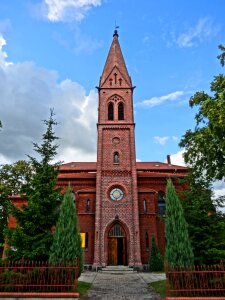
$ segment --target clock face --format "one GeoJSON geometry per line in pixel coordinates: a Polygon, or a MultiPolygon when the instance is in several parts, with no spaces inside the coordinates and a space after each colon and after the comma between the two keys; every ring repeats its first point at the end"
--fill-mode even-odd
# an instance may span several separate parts
{"type": "Polygon", "coordinates": [[[119,201],[122,200],[123,196],[124,195],[122,190],[118,188],[115,188],[111,190],[110,194],[110,198],[115,201],[119,201]]]}

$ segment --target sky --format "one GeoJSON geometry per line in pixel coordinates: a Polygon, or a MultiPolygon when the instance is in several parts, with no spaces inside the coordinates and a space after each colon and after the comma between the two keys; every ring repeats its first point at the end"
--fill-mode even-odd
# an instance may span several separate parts
{"type": "MultiPolygon", "coordinates": [[[[55,130],[60,139],[57,159],[65,162],[80,161],[96,161],[97,131],[96,127],[98,98],[96,87],[99,81],[111,43],[115,26],[119,26],[119,40],[128,70],[135,88],[134,96],[136,155],[138,161],[158,161],[165,162],[167,154],[171,154],[172,164],[183,165],[182,150],[178,145],[181,138],[188,129],[194,129],[194,118],[196,111],[189,107],[189,99],[197,91],[208,91],[214,75],[224,72],[217,58],[220,52],[218,48],[218,44],[225,44],[225,0],[156,0],[12,0],[0,0],[0,118],[4,127],[0,131],[0,164],[11,163],[21,159],[27,159],[27,154],[34,155],[32,142],[40,142],[45,128],[41,120],[48,119],[50,112],[50,108],[54,108],[55,118],[59,123],[55,130]]],[[[220,181],[215,189],[225,194],[225,185],[220,181]]]]}

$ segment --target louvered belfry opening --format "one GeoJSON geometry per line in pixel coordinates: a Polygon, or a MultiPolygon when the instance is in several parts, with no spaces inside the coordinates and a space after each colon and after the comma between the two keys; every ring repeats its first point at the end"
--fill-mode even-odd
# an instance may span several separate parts
{"type": "Polygon", "coordinates": [[[108,106],[108,120],[114,120],[114,106],[112,102],[110,102],[108,106]]]}
{"type": "Polygon", "coordinates": [[[120,102],[118,106],[118,120],[124,120],[124,106],[122,102],[120,102]]]}

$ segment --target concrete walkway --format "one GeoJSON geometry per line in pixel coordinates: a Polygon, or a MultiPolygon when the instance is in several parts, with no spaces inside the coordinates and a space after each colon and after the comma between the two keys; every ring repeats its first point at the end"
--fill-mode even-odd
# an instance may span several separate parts
{"type": "Polygon", "coordinates": [[[86,300],[135,300],[145,300],[150,299],[155,300],[159,300],[160,298],[155,292],[148,287],[148,283],[155,281],[166,279],[164,274],[141,273],[119,274],[112,274],[97,272],[84,272],[79,279],[80,281],[84,281],[92,283],[92,285],[86,296],[81,299],[86,300]]]}

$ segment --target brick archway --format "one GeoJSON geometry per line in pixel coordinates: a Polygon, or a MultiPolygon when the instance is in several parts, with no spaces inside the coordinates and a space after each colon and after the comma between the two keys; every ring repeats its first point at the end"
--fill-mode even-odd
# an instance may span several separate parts
{"type": "Polygon", "coordinates": [[[105,256],[107,264],[108,265],[127,265],[128,263],[128,253],[129,253],[128,249],[129,241],[128,243],[129,237],[129,233],[125,224],[118,220],[115,220],[115,221],[108,225],[105,232],[105,256]]]}

